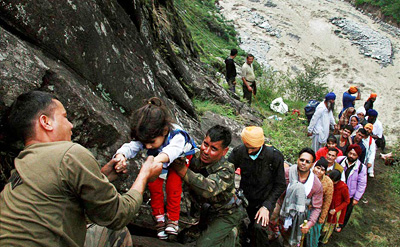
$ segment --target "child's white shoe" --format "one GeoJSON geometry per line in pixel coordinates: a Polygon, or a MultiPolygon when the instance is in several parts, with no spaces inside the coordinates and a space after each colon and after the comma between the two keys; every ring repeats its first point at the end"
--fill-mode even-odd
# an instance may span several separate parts
{"type": "Polygon", "coordinates": [[[168,220],[167,225],[165,229],[166,234],[177,235],[179,231],[179,228],[178,221],[174,221],[168,220]]]}

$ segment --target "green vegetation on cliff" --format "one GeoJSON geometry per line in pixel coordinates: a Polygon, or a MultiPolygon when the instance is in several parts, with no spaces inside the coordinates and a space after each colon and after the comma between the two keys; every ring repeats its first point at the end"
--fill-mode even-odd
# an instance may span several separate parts
{"type": "Polygon", "coordinates": [[[384,15],[394,17],[392,18],[398,22],[396,23],[400,23],[400,0],[356,0],[355,3],[356,6],[359,6],[363,4],[371,4],[371,5],[380,7],[384,15]]]}
{"type": "MultiPolygon", "coordinates": [[[[290,114],[293,109],[303,109],[309,99],[322,100],[324,95],[328,92],[326,85],[319,80],[324,76],[323,71],[317,59],[311,64],[305,64],[302,72],[294,73],[290,71],[283,72],[272,68],[264,71],[256,61],[254,64],[258,83],[257,93],[253,106],[265,116],[263,128],[270,143],[282,151],[287,160],[294,162],[298,152],[302,147],[310,145],[310,139],[305,136],[306,127],[304,118],[298,117],[290,114]],[[283,97],[284,101],[290,107],[287,115],[280,115],[270,109],[271,102],[277,97],[283,97]],[[273,117],[269,117],[278,114],[283,120],[273,117]]],[[[235,60],[237,64],[244,64],[246,52],[240,49],[237,34],[231,22],[227,22],[220,13],[213,0],[178,0],[174,2],[178,13],[182,18],[190,31],[199,53],[201,61],[209,65],[210,70],[224,74],[225,70],[224,59],[229,55],[230,49],[237,48],[239,53],[235,60]]],[[[193,101],[200,116],[206,110],[235,119],[235,111],[229,106],[219,105],[212,102],[196,100],[193,101]]],[[[238,75],[236,80],[238,84],[235,91],[241,98],[241,81],[238,75]]],[[[229,88],[222,76],[219,83],[225,88],[229,88]]],[[[237,122],[243,120],[236,117],[237,122]]]]}
{"type": "MultiPolygon", "coordinates": [[[[305,64],[301,72],[281,71],[277,68],[271,68],[260,73],[257,77],[257,94],[252,105],[265,117],[263,128],[269,143],[273,145],[281,151],[289,162],[296,163],[297,153],[302,147],[310,146],[310,139],[306,137],[307,121],[304,120],[303,109],[309,99],[315,99],[322,100],[328,89],[325,84],[320,81],[324,76],[324,69],[317,60],[310,64],[305,64]],[[271,101],[278,97],[283,97],[284,102],[288,105],[290,111],[286,114],[279,114],[270,110],[271,101]],[[293,109],[299,109],[303,117],[291,114],[293,109]]],[[[394,156],[396,161],[393,167],[385,166],[380,159],[376,159],[375,166],[375,178],[368,180],[367,190],[359,204],[355,208],[349,224],[341,234],[334,233],[327,246],[398,246],[400,223],[400,208],[398,203],[400,192],[400,152],[400,142],[395,148],[394,156]]],[[[214,1],[209,0],[201,1],[177,0],[175,2],[179,9],[179,14],[184,16],[185,23],[191,31],[202,61],[208,64],[211,71],[224,73],[225,66],[223,60],[228,54],[230,48],[238,48],[238,43],[236,35],[231,23],[225,22],[214,5],[214,1]]],[[[231,106],[218,104],[214,102],[195,99],[194,104],[198,113],[202,114],[207,110],[243,122],[235,115],[235,111],[231,106]]],[[[385,2],[386,6],[390,6],[394,9],[399,1],[387,1],[359,0],[359,2],[385,2]]],[[[240,50],[239,55],[235,60],[237,64],[243,64],[245,52],[240,50]]],[[[241,96],[241,80],[237,78],[238,85],[236,91],[241,96]]],[[[227,86],[225,80],[221,78],[220,83],[227,90],[227,86]]]]}

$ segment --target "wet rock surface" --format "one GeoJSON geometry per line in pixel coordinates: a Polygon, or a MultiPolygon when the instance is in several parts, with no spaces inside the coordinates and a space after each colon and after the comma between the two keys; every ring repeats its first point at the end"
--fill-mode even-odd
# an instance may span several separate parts
{"type": "MultiPolygon", "coordinates": [[[[12,159],[23,146],[9,135],[6,123],[7,111],[19,94],[35,89],[51,92],[59,98],[67,109],[69,118],[74,125],[73,140],[90,149],[101,164],[105,164],[122,144],[129,141],[131,114],[142,105],[145,99],[156,96],[164,100],[178,124],[182,125],[195,139],[197,143],[201,142],[204,136],[199,118],[190,99],[194,97],[232,106],[249,124],[255,121],[260,116],[238,100],[231,97],[202,67],[190,35],[176,11],[173,1],[107,1],[62,2],[58,1],[47,2],[31,0],[26,2],[12,1],[1,1],[0,6],[0,140],[1,151],[0,189],[3,187],[12,168],[12,159]]],[[[115,184],[123,191],[130,187],[143,159],[137,158],[130,163],[131,174],[125,176],[115,184]]]]}
{"type": "Polygon", "coordinates": [[[386,66],[392,63],[392,57],[393,53],[392,44],[389,38],[374,30],[360,23],[355,22],[344,18],[332,18],[330,22],[340,28],[339,30],[335,30],[335,34],[341,37],[349,39],[352,43],[359,46],[360,53],[364,55],[378,60],[378,62],[384,66],[386,66]]]}

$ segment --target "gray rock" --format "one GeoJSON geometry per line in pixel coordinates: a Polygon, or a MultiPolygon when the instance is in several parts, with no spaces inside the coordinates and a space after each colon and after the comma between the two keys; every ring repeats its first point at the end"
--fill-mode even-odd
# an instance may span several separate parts
{"type": "Polygon", "coordinates": [[[368,57],[376,59],[382,66],[386,66],[392,63],[393,54],[393,50],[392,45],[390,39],[378,32],[370,28],[365,25],[343,18],[335,18],[337,17],[331,19],[332,24],[336,25],[342,29],[341,32],[335,30],[335,34],[341,37],[347,37],[354,44],[358,45],[361,53],[368,57]]]}
{"type": "MultiPolygon", "coordinates": [[[[76,2],[66,1],[54,1],[46,2],[34,0],[22,2],[7,0],[0,3],[0,138],[1,153],[0,188],[4,184],[12,167],[12,159],[22,146],[9,135],[5,121],[6,113],[14,100],[22,93],[35,89],[52,92],[64,103],[70,119],[74,125],[73,140],[89,148],[102,165],[108,161],[118,147],[129,140],[131,113],[140,107],[145,99],[156,95],[164,100],[177,122],[181,125],[200,143],[205,136],[190,98],[196,97],[231,106],[248,123],[260,122],[261,115],[229,95],[209,74],[198,60],[192,39],[175,9],[172,1],[153,1],[153,6],[144,1],[106,1],[96,0],[76,2]]],[[[129,162],[129,173],[116,182],[118,188],[123,191],[130,187],[143,160],[143,155],[129,162]]]]}

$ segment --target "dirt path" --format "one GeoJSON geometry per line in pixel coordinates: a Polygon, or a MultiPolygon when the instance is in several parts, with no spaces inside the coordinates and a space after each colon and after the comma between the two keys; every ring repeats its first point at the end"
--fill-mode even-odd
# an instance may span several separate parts
{"type": "Polygon", "coordinates": [[[235,0],[220,0],[221,12],[227,19],[233,21],[242,41],[242,48],[253,53],[258,61],[267,66],[269,65],[276,69],[284,71],[288,69],[301,69],[304,63],[310,63],[316,58],[322,58],[322,64],[327,70],[327,74],[324,79],[328,85],[337,95],[337,110],[342,107],[341,100],[343,92],[347,90],[351,81],[360,87],[362,94],[362,100],[356,102],[356,107],[362,106],[371,92],[375,92],[379,95],[374,107],[379,113],[379,118],[384,126],[384,133],[390,143],[395,141],[399,135],[400,121],[396,121],[400,118],[400,69],[399,60],[394,57],[392,65],[383,67],[374,59],[360,54],[358,45],[353,45],[349,39],[339,37],[333,32],[339,28],[330,22],[331,18],[340,17],[370,28],[390,40],[393,50],[398,50],[400,46],[400,32],[396,33],[375,22],[369,17],[363,14],[346,2],[331,0],[282,0],[278,1],[254,0],[247,1],[235,0]]]}
{"type": "Polygon", "coordinates": [[[378,246],[382,247],[387,246],[400,246],[400,204],[399,202],[400,196],[393,191],[390,185],[391,181],[389,177],[394,168],[385,166],[381,160],[377,160],[374,179],[369,178],[366,191],[360,203],[355,208],[348,225],[340,234],[334,233],[326,246],[332,247],[337,246],[378,246]]]}

